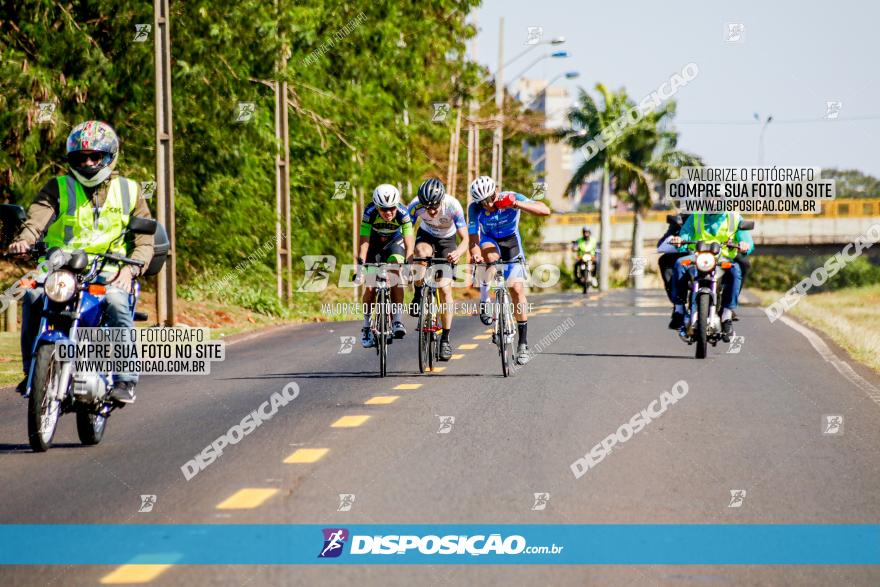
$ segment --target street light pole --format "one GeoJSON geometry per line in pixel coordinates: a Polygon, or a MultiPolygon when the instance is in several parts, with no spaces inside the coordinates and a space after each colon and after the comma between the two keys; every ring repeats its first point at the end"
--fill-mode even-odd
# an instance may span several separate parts
{"type": "Polygon", "coordinates": [[[497,114],[497,119],[493,134],[492,163],[492,168],[491,172],[497,184],[497,185],[502,186],[502,165],[503,157],[502,153],[503,145],[503,124],[504,120],[503,105],[504,94],[503,72],[504,64],[503,60],[504,30],[504,17],[500,17],[499,24],[499,38],[498,69],[495,76],[495,99],[497,114]]]}

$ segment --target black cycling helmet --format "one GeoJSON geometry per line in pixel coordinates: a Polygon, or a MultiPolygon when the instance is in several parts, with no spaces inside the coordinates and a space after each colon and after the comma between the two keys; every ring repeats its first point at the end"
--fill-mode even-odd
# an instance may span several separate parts
{"type": "Polygon", "coordinates": [[[445,186],[439,179],[431,178],[424,181],[420,186],[418,190],[418,198],[421,204],[425,206],[435,206],[439,204],[445,195],[445,186]]]}

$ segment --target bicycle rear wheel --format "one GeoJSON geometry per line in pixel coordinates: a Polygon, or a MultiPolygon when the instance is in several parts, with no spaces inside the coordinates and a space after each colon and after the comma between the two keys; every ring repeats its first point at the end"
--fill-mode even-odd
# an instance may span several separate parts
{"type": "Polygon", "coordinates": [[[510,370],[510,351],[511,343],[509,339],[508,332],[510,330],[509,319],[509,314],[506,310],[507,304],[507,291],[501,290],[496,295],[496,321],[498,325],[498,342],[499,352],[501,356],[502,370],[503,377],[508,377],[510,370]]]}

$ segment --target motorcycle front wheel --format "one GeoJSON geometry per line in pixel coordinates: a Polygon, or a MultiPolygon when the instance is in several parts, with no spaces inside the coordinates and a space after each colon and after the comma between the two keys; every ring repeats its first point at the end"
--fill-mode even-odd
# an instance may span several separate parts
{"type": "Polygon", "coordinates": [[[698,360],[706,358],[708,345],[707,340],[707,335],[709,314],[710,296],[707,292],[697,295],[697,322],[694,329],[694,337],[696,341],[696,351],[695,356],[698,360]]]}
{"type": "Polygon", "coordinates": [[[51,395],[58,394],[56,389],[60,382],[60,363],[55,360],[55,347],[51,344],[44,344],[38,349],[35,361],[33,383],[28,405],[28,434],[30,447],[36,452],[45,452],[49,448],[56,429],[61,412],[61,401],[50,399],[51,395]],[[50,390],[56,392],[50,395],[50,390]]]}

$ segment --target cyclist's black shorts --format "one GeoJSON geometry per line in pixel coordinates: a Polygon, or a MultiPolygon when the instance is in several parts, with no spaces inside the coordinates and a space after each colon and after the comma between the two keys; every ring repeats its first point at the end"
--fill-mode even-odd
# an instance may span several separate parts
{"type": "Polygon", "coordinates": [[[433,250],[433,257],[438,258],[445,258],[457,248],[456,239],[455,235],[448,237],[437,237],[425,231],[418,229],[415,244],[426,243],[432,246],[433,250]]]}
{"type": "Polygon", "coordinates": [[[403,263],[405,260],[405,248],[403,236],[401,235],[396,238],[383,237],[371,235],[366,260],[369,263],[377,262],[376,257],[379,254],[379,262],[383,263],[388,262],[396,262],[403,263]]]}
{"type": "Polygon", "coordinates": [[[494,244],[498,250],[501,260],[511,260],[521,255],[522,251],[521,245],[518,233],[502,238],[492,238],[485,236],[481,241],[481,245],[488,243],[494,244]]]}

